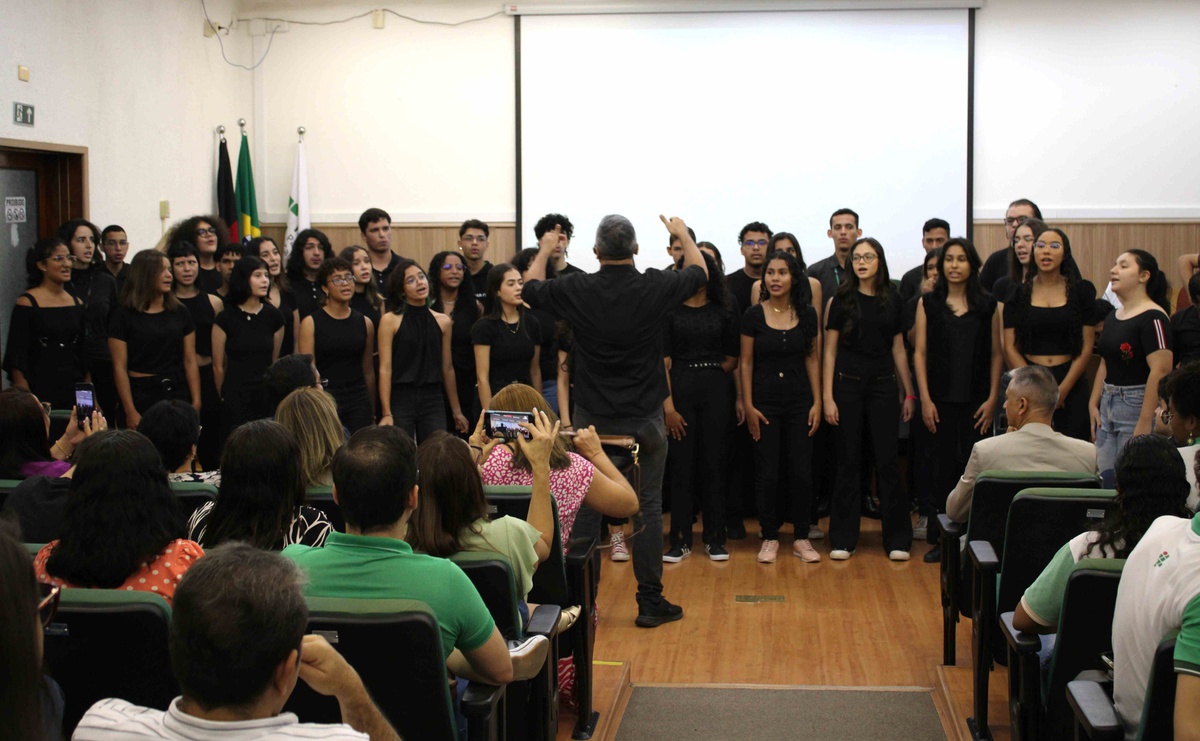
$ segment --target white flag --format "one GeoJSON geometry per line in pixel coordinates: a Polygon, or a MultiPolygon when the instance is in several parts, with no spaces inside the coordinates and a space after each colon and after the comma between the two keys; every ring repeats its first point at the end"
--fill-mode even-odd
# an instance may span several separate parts
{"type": "Polygon", "coordinates": [[[290,197],[288,206],[287,225],[284,248],[285,254],[290,251],[299,232],[311,228],[305,156],[303,142],[301,140],[297,146],[290,197]]]}

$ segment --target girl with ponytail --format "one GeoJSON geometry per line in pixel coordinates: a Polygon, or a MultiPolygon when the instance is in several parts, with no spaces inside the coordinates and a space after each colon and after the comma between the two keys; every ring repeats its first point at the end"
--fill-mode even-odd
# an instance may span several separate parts
{"type": "Polygon", "coordinates": [[[1097,465],[1102,477],[1112,470],[1117,453],[1131,437],[1152,433],[1159,380],[1172,369],[1173,359],[1167,282],[1154,257],[1145,251],[1134,249],[1120,254],[1110,273],[1111,287],[1123,305],[1106,320],[1098,348],[1101,358],[1089,404],[1092,429],[1097,448],[1097,465]]]}

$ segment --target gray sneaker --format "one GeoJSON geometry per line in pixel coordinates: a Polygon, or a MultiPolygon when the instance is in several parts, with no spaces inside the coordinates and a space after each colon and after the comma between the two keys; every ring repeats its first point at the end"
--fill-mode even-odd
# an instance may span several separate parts
{"type": "Polygon", "coordinates": [[[928,526],[928,516],[920,516],[917,521],[913,529],[913,538],[919,540],[924,540],[927,538],[928,526]]]}

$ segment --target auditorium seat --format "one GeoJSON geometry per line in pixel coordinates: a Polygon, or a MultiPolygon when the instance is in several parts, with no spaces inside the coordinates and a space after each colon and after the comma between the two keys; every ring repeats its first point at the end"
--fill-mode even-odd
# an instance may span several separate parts
{"type": "Polygon", "coordinates": [[[311,486],[306,489],[306,504],[321,511],[326,515],[335,531],[345,533],[345,523],[340,508],[334,500],[331,486],[311,486]]]}
{"type": "MultiPolygon", "coordinates": [[[[358,673],[374,702],[402,738],[454,741],[458,738],[438,620],[424,603],[412,600],[308,598],[309,614],[307,632],[324,636],[358,673]]],[[[459,704],[467,719],[467,741],[493,741],[504,737],[500,731],[503,688],[472,682],[459,704]]],[[[342,722],[338,700],[317,693],[300,681],[283,709],[296,713],[302,722],[333,723],[342,722]]]]}
{"type": "Polygon", "coordinates": [[[1013,500],[1009,509],[1000,553],[986,540],[973,540],[968,543],[968,555],[974,567],[972,598],[972,661],[974,696],[974,715],[966,720],[973,733],[987,735],[987,711],[989,678],[993,663],[1007,663],[1006,643],[998,627],[999,613],[1013,610],[1027,588],[1045,568],[1059,549],[1072,538],[1102,520],[1114,501],[1115,490],[1051,488],[1032,488],[1021,491],[1013,500]]]}
{"type": "Polygon", "coordinates": [[[961,615],[969,616],[971,573],[972,564],[963,557],[963,534],[968,541],[982,540],[990,543],[999,558],[1003,556],[1004,529],[1007,522],[1009,506],[1018,492],[1030,487],[1063,487],[1097,489],[1101,483],[1095,475],[1053,472],[985,470],[976,478],[968,522],[964,525],[954,522],[945,514],[938,515],[937,524],[939,530],[941,595],[943,618],[943,664],[953,666],[956,661],[956,625],[961,615]]]}
{"type": "Polygon", "coordinates": [[[218,494],[218,488],[208,483],[196,482],[171,482],[170,487],[179,502],[185,518],[190,518],[194,512],[207,503],[215,500],[218,494]]]}
{"type": "MultiPolygon", "coordinates": [[[[1174,737],[1174,714],[1177,677],[1173,661],[1176,639],[1172,637],[1161,642],[1155,652],[1145,700],[1137,734],[1138,741],[1171,741],[1174,737]]],[[[1067,699],[1074,715],[1074,738],[1080,741],[1087,739],[1094,741],[1123,741],[1125,735],[1123,725],[1113,705],[1111,680],[1100,681],[1092,678],[1080,678],[1067,685],[1067,699]]]]}
{"type": "Polygon", "coordinates": [[[1041,647],[1040,636],[1017,631],[1012,627],[1014,612],[1001,613],[1000,623],[1008,648],[1010,724],[1014,741],[1069,738],[1072,731],[1072,712],[1066,701],[1066,685],[1084,671],[1102,671],[1105,667],[1100,654],[1112,651],[1112,625],[1117,592],[1125,559],[1085,558],[1075,565],[1068,579],[1051,659],[1044,673],[1038,653],[1041,647]]]}
{"type": "Polygon", "coordinates": [[[0,479],[0,510],[2,510],[8,496],[22,481],[18,479],[0,479]]]}

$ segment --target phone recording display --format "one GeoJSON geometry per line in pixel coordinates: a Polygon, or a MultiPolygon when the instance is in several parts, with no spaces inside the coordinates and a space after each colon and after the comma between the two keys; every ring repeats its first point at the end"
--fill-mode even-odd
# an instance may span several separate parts
{"type": "Polygon", "coordinates": [[[77,424],[80,429],[84,429],[84,421],[92,416],[95,408],[94,393],[94,388],[92,384],[84,383],[76,384],[75,395],[75,401],[77,424]]]}
{"type": "Polygon", "coordinates": [[[492,438],[502,438],[506,440],[515,440],[520,434],[527,440],[531,439],[531,435],[520,427],[521,423],[532,425],[534,421],[533,413],[506,411],[495,411],[489,410],[485,412],[484,423],[486,434],[492,438]]]}

